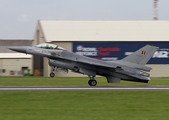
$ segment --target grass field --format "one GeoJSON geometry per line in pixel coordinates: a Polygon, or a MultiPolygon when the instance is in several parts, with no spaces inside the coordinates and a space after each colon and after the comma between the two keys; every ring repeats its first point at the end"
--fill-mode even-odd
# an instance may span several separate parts
{"type": "MultiPolygon", "coordinates": [[[[160,120],[169,120],[169,91],[0,91],[0,120],[160,120]]],[[[88,86],[88,78],[54,78],[32,77],[0,77],[0,86],[66,86],[88,86]]],[[[169,78],[153,78],[148,84],[144,83],[136,83],[123,81],[119,84],[108,84],[105,78],[97,77],[98,86],[161,86],[169,86],[169,78]]]]}
{"type": "Polygon", "coordinates": [[[125,91],[127,92],[121,91],[64,91],[43,91],[39,92],[0,92],[0,120],[160,120],[169,120],[169,92],[151,91],[125,91]]]}
{"type": "MultiPolygon", "coordinates": [[[[88,77],[76,78],[56,78],[38,77],[0,77],[0,86],[66,86],[88,86],[88,82],[89,78],[88,77]]],[[[106,78],[102,77],[97,77],[96,79],[98,83],[97,86],[150,86],[155,85],[153,86],[165,85],[169,85],[169,78],[152,78],[148,84],[146,83],[140,83],[124,81],[121,81],[121,83],[107,83],[107,82],[106,78]]]]}

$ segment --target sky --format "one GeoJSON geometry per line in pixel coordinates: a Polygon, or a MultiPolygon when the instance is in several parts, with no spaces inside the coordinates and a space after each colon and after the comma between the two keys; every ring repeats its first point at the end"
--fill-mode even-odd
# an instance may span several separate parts
{"type": "MultiPolygon", "coordinates": [[[[153,0],[0,0],[0,39],[33,39],[37,24],[37,20],[152,20],[153,16],[153,0]]],[[[159,0],[157,5],[158,9],[157,9],[159,20],[169,20],[169,0],[159,0]]]]}

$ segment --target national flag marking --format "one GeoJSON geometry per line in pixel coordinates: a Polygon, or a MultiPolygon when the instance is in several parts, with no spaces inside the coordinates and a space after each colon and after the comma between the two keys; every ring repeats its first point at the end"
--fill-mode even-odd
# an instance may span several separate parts
{"type": "Polygon", "coordinates": [[[142,54],[145,55],[146,53],[146,51],[142,51],[142,54]]]}

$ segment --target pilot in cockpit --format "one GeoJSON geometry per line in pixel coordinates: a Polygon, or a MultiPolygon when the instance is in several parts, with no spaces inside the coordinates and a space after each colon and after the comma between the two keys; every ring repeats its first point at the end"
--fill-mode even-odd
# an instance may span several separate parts
{"type": "Polygon", "coordinates": [[[62,50],[66,50],[66,49],[54,44],[44,43],[40,44],[35,46],[37,47],[47,49],[55,49],[62,50]]]}

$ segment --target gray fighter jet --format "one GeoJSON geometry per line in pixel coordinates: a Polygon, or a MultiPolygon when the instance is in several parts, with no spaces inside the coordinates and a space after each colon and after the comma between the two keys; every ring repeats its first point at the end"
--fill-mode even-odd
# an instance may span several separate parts
{"type": "Polygon", "coordinates": [[[120,60],[114,61],[106,61],[98,60],[83,56],[77,54],[69,51],[59,46],[52,44],[45,43],[35,46],[25,46],[21,47],[21,46],[14,47],[10,47],[11,50],[23,53],[36,55],[44,57],[47,57],[49,61],[49,65],[54,67],[53,71],[50,73],[50,77],[54,77],[55,76],[54,71],[58,70],[61,71],[68,72],[68,69],[74,72],[82,74],[88,75],[90,79],[87,83],[91,86],[96,86],[97,82],[95,79],[96,74],[97,75],[104,76],[107,78],[107,82],[110,83],[119,83],[121,79],[122,80],[137,82],[142,82],[147,84],[150,79],[150,75],[146,72],[149,72],[152,68],[145,66],[145,65],[153,55],[158,48],[159,47],[147,45],[128,56],[120,60]]]}

